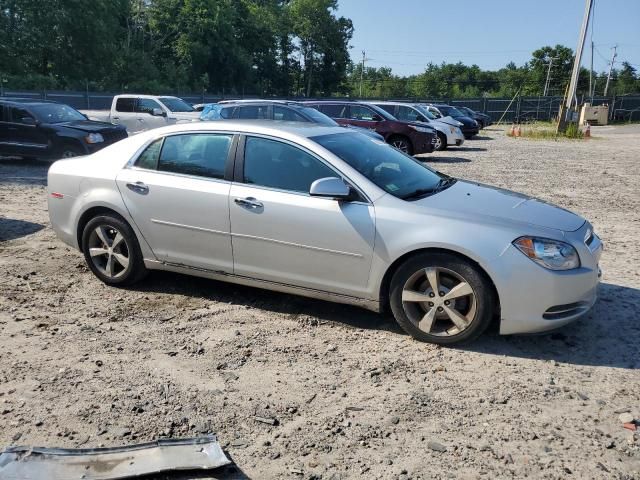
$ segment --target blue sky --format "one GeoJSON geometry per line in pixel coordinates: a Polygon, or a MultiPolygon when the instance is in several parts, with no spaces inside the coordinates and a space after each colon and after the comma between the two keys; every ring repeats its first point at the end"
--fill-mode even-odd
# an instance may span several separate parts
{"type": "MultiPolygon", "coordinates": [[[[351,44],[351,56],[355,62],[362,58],[361,50],[366,50],[367,65],[375,67],[388,66],[397,74],[405,75],[422,72],[428,61],[436,63],[461,61],[467,64],[476,64],[485,69],[498,69],[513,60],[519,66],[529,60],[533,50],[545,45],[563,44],[575,50],[586,0],[340,0],[338,14],[352,19],[355,31],[351,44]]],[[[640,71],[640,0],[595,0],[593,40],[595,45],[594,70],[606,71],[613,44],[618,44],[618,55],[616,62],[629,61],[640,71]]],[[[591,48],[586,48],[582,64],[588,68],[591,48]]],[[[590,46],[591,31],[586,38],[590,46]]]]}

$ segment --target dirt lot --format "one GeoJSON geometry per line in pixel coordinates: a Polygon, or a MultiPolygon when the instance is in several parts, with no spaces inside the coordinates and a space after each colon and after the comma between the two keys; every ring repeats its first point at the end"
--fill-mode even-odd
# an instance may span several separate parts
{"type": "Polygon", "coordinates": [[[0,447],[12,444],[48,446],[110,446],[214,431],[240,470],[226,474],[240,478],[424,478],[597,478],[640,479],[640,434],[623,429],[618,417],[625,410],[640,418],[640,164],[640,126],[593,128],[594,139],[583,143],[509,139],[500,128],[491,128],[463,147],[427,156],[429,163],[446,173],[529,193],[578,212],[591,220],[605,243],[600,301],[585,319],[556,333],[542,336],[501,337],[491,332],[467,348],[442,348],[416,342],[400,331],[391,320],[359,309],[171,274],[155,273],[131,290],[107,288],[86,269],[81,255],[58,242],[48,224],[45,183],[47,164],[0,160],[0,447]],[[275,425],[258,421],[256,417],[275,419],[275,425]]]}

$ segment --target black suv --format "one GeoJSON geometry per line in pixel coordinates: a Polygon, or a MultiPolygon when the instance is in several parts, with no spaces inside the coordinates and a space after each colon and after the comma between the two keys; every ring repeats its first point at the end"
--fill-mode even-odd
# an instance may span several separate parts
{"type": "Polygon", "coordinates": [[[54,102],[40,100],[0,98],[0,155],[27,158],[56,159],[90,154],[128,136],[125,127],[103,122],[92,121],[76,110],[66,105],[54,102]]]}

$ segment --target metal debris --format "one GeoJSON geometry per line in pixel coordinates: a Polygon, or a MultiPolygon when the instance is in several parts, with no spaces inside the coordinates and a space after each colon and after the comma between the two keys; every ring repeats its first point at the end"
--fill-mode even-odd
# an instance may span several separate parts
{"type": "Polygon", "coordinates": [[[9,447],[0,454],[0,478],[4,480],[38,480],[42,479],[57,480],[79,479],[94,480],[113,480],[166,472],[204,470],[212,470],[231,463],[222,450],[214,435],[193,438],[181,439],[163,439],[153,442],[113,448],[73,449],[30,447],[9,447]]]}

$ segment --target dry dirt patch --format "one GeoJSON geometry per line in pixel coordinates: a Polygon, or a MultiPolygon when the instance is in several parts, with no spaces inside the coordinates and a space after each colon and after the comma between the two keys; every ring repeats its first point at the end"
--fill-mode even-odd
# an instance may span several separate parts
{"type": "Polygon", "coordinates": [[[107,288],[88,272],[81,256],[58,241],[49,227],[46,206],[46,164],[0,159],[0,445],[81,446],[113,445],[214,431],[241,471],[231,475],[253,478],[522,478],[640,478],[640,440],[618,422],[621,411],[628,410],[640,418],[640,250],[637,243],[640,236],[640,130],[639,126],[593,128],[594,140],[585,142],[530,141],[505,137],[501,128],[492,127],[464,146],[425,157],[431,165],[445,173],[528,193],[576,211],[590,219],[606,245],[602,260],[604,274],[598,304],[584,320],[551,335],[503,338],[491,332],[467,348],[447,349],[412,341],[388,318],[354,308],[177,275],[156,273],[131,290],[107,288]]]}

